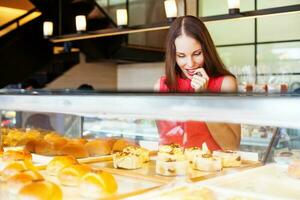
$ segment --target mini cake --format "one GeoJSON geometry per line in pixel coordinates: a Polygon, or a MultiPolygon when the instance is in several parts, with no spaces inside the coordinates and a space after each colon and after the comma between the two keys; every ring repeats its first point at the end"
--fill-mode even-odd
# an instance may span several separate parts
{"type": "Polygon", "coordinates": [[[192,147],[190,148],[186,148],[184,151],[184,153],[187,159],[190,163],[193,163],[194,159],[196,155],[200,155],[203,154],[203,150],[202,152],[201,148],[197,147],[192,147]]]}
{"type": "Polygon", "coordinates": [[[143,159],[141,155],[140,154],[136,154],[131,152],[119,152],[113,155],[113,163],[115,168],[132,169],[136,169],[141,168],[143,163],[143,159]]]}
{"type": "Polygon", "coordinates": [[[185,175],[187,172],[188,166],[188,162],[185,157],[182,150],[179,145],[173,144],[171,145],[163,145],[159,147],[159,150],[156,162],[156,173],[160,175],[168,176],[185,175]]]}
{"type": "Polygon", "coordinates": [[[143,163],[149,162],[150,159],[149,154],[150,153],[147,149],[136,146],[129,146],[125,148],[124,147],[123,152],[128,153],[132,153],[138,155],[140,156],[138,157],[141,157],[143,163]]]}
{"type": "Polygon", "coordinates": [[[217,157],[215,157],[211,154],[209,153],[205,153],[207,154],[197,155],[196,155],[194,160],[193,167],[195,169],[202,171],[218,171],[222,170],[222,162],[221,158],[217,157]]]}
{"type": "Polygon", "coordinates": [[[194,157],[193,164],[193,168],[197,170],[204,171],[220,171],[222,168],[222,162],[221,158],[213,156],[211,152],[208,148],[205,142],[202,145],[202,150],[201,154],[196,154],[194,157]]]}
{"type": "Polygon", "coordinates": [[[173,161],[186,160],[182,149],[179,145],[175,144],[170,144],[172,145],[163,145],[159,147],[159,150],[157,155],[157,159],[163,161],[173,161]]]}
{"type": "Polygon", "coordinates": [[[237,167],[241,166],[241,162],[242,163],[240,154],[238,152],[226,150],[227,151],[215,151],[213,152],[213,156],[219,157],[221,158],[223,167],[237,167]]]}
{"type": "Polygon", "coordinates": [[[91,199],[98,199],[104,197],[108,195],[111,195],[117,192],[118,188],[118,187],[117,183],[114,177],[110,174],[106,172],[100,171],[94,171],[86,174],[82,177],[81,182],[79,188],[81,190],[80,195],[87,198],[91,199]]]}

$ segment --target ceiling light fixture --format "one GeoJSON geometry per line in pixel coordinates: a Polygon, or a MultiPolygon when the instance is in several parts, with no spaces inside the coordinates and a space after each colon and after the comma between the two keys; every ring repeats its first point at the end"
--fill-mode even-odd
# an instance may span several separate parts
{"type": "Polygon", "coordinates": [[[169,22],[172,22],[177,16],[177,7],[176,0],[165,0],[164,3],[165,10],[166,14],[166,16],[169,22]]]}
{"type": "Polygon", "coordinates": [[[240,0],[228,0],[228,4],[229,14],[236,14],[240,13],[240,0]]]}
{"type": "Polygon", "coordinates": [[[84,15],[79,15],[75,17],[76,24],[76,28],[77,32],[82,32],[86,31],[86,24],[87,26],[86,20],[86,16],[84,15]]]}
{"type": "Polygon", "coordinates": [[[116,12],[117,24],[119,28],[123,28],[127,27],[128,23],[128,18],[127,9],[117,9],[116,12]]]}
{"type": "Polygon", "coordinates": [[[44,38],[47,38],[53,35],[53,22],[49,21],[45,21],[43,24],[43,32],[44,38]]]}

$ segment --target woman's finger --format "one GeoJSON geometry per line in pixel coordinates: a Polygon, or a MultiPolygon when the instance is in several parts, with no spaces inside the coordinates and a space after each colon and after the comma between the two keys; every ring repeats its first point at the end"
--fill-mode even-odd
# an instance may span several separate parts
{"type": "Polygon", "coordinates": [[[195,75],[196,73],[199,77],[200,75],[207,80],[209,80],[209,77],[206,72],[204,68],[200,67],[202,68],[197,68],[199,69],[195,70],[195,75]]]}

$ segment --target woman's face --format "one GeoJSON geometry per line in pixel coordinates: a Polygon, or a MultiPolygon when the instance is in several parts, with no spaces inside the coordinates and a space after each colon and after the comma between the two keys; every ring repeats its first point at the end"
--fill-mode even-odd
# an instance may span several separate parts
{"type": "Polygon", "coordinates": [[[192,79],[193,75],[195,74],[195,70],[204,66],[204,59],[201,45],[198,41],[191,37],[187,36],[184,34],[175,39],[176,55],[176,60],[177,64],[180,68],[182,71],[183,76],[187,78],[192,79]]]}

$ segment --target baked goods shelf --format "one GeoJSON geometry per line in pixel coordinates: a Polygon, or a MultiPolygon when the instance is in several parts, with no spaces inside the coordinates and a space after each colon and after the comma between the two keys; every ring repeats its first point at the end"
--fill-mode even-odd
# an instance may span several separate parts
{"type": "MultiPolygon", "coordinates": [[[[106,200],[111,199],[119,199],[139,194],[141,194],[154,189],[160,187],[162,184],[155,182],[143,180],[135,179],[127,176],[123,176],[115,174],[113,174],[114,177],[118,185],[118,190],[116,194],[104,196],[100,199],[106,200]]],[[[82,200],[86,199],[86,197],[82,197],[81,194],[83,192],[88,192],[86,191],[82,191],[77,187],[64,186],[62,185],[57,177],[48,175],[47,171],[46,170],[42,170],[38,172],[40,172],[46,180],[52,182],[56,184],[61,188],[63,195],[63,199],[66,200],[82,200]]],[[[4,183],[0,183],[0,191],[1,199],[14,199],[16,196],[10,194],[6,192],[6,186],[4,183]]]]}
{"type": "Polygon", "coordinates": [[[111,161],[96,163],[89,164],[94,168],[100,169],[107,172],[124,176],[126,176],[138,179],[152,181],[160,183],[165,184],[169,183],[179,178],[182,178],[190,182],[196,182],[205,180],[216,177],[239,172],[261,166],[261,163],[252,161],[243,161],[243,164],[239,167],[225,168],[221,171],[217,172],[207,172],[195,170],[189,167],[188,174],[187,176],[177,176],[177,177],[157,175],[155,171],[156,164],[153,156],[148,163],[144,163],[142,168],[138,169],[131,170],[125,169],[117,169],[113,167],[113,162],[111,161]]]}

